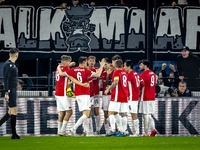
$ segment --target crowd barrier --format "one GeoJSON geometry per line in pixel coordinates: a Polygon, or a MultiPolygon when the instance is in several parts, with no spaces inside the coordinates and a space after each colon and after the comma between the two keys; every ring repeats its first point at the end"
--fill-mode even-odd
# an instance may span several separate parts
{"type": "MultiPolygon", "coordinates": [[[[156,111],[153,117],[155,121],[156,127],[158,131],[158,136],[199,136],[200,128],[200,104],[198,98],[157,98],[155,102],[156,106],[156,111]]],[[[56,107],[56,103],[55,98],[50,97],[44,98],[28,97],[26,98],[18,98],[17,101],[18,109],[17,124],[16,128],[19,135],[26,136],[56,136],[57,130],[57,125],[58,113],[56,107]]],[[[76,98],[69,98],[73,109],[73,114],[69,121],[67,128],[67,133],[70,134],[69,130],[75,123],[81,115],[78,109],[76,98]]],[[[11,132],[10,121],[5,122],[0,128],[0,136],[10,136],[11,132]]],[[[7,102],[2,98],[0,98],[0,118],[6,113],[7,109],[7,102]]],[[[128,129],[131,134],[134,133],[132,120],[129,113],[128,118],[128,129]]],[[[100,133],[105,134],[103,122],[104,121],[103,112],[100,108],[100,113],[101,128],[100,133]]],[[[142,115],[138,114],[139,119],[140,123],[140,134],[143,135],[143,126],[142,115]]],[[[77,130],[77,134],[81,134],[83,130],[81,125],[77,130]]],[[[93,124],[94,132],[96,129],[94,119],[94,114],[93,116],[93,124]]],[[[102,100],[100,97],[100,107],[102,106],[102,100]]]]}

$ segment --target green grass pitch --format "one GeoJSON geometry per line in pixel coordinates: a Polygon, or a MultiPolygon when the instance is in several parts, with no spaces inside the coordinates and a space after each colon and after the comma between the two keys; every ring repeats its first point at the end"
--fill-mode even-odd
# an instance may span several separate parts
{"type": "Polygon", "coordinates": [[[37,149],[60,150],[64,149],[66,150],[70,150],[74,149],[79,150],[85,149],[90,150],[102,150],[106,149],[111,150],[111,149],[116,150],[130,150],[128,149],[135,150],[143,150],[148,149],[146,150],[155,149],[160,149],[173,150],[171,149],[180,150],[184,150],[192,149],[190,150],[200,149],[200,137],[52,137],[48,136],[50,137],[24,137],[23,136],[24,140],[13,140],[12,141],[10,137],[0,137],[0,150],[18,150],[16,149],[23,150],[39,150],[37,149]]]}

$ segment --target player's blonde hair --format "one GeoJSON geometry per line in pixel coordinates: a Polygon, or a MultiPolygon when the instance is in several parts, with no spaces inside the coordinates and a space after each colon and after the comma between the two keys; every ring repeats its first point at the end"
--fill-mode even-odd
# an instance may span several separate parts
{"type": "Polygon", "coordinates": [[[64,61],[71,61],[72,60],[71,56],[66,55],[62,55],[61,58],[61,62],[64,61]]]}
{"type": "Polygon", "coordinates": [[[92,59],[94,59],[96,62],[96,57],[91,55],[91,56],[88,57],[87,60],[92,59]]]}

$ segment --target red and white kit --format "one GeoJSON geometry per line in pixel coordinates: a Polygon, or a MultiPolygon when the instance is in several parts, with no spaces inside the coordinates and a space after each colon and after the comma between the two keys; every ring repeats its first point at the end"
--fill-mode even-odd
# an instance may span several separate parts
{"type": "MultiPolygon", "coordinates": [[[[91,103],[94,107],[99,107],[100,106],[100,102],[98,101],[100,101],[99,96],[99,90],[100,92],[99,85],[99,79],[96,77],[92,77],[93,81],[93,95],[94,97],[90,100],[92,100],[91,103]]],[[[90,70],[95,73],[97,72],[99,68],[98,67],[94,67],[94,68],[90,70]]]]}
{"type": "Polygon", "coordinates": [[[137,113],[138,105],[139,96],[140,86],[140,75],[136,72],[133,70],[132,71],[128,73],[128,78],[129,94],[129,102],[128,100],[129,106],[129,112],[132,113],[137,113]]]}
{"type": "Polygon", "coordinates": [[[119,112],[123,113],[128,111],[128,80],[126,71],[122,70],[115,70],[113,74],[112,81],[113,82],[117,79],[119,81],[115,88],[112,89],[111,94],[111,98],[109,107],[109,111],[119,112]]]}
{"type": "MultiPolygon", "coordinates": [[[[106,86],[107,71],[105,70],[103,70],[101,76],[103,84],[103,88],[102,101],[102,108],[104,111],[108,111],[108,107],[110,102],[111,97],[111,93],[109,91],[106,96],[105,94],[106,87],[107,85],[106,86]]],[[[111,82],[112,81],[113,71],[109,76],[109,82],[111,82]]]]}
{"type": "Polygon", "coordinates": [[[144,85],[142,86],[140,99],[141,99],[139,112],[145,114],[150,114],[150,113],[154,114],[155,112],[155,88],[156,80],[156,76],[154,72],[150,70],[147,70],[143,72],[140,77],[141,77],[141,83],[142,81],[144,85]]]}
{"type": "MultiPolygon", "coordinates": [[[[90,110],[91,106],[90,101],[90,91],[89,87],[86,87],[80,86],[76,84],[75,85],[75,93],[79,108],[79,111],[88,110],[90,110]]],[[[69,76],[72,76],[73,77],[79,81],[83,83],[89,83],[89,79],[88,78],[92,76],[93,73],[88,69],[87,68],[79,67],[78,67],[70,69],[66,74],[69,76]]]]}
{"type": "MultiPolygon", "coordinates": [[[[62,111],[71,110],[71,105],[67,96],[67,90],[68,86],[67,88],[68,82],[68,77],[64,77],[59,75],[58,71],[56,69],[56,90],[55,95],[57,106],[58,111],[62,111]]],[[[66,73],[67,73],[68,69],[68,67],[62,66],[61,65],[61,70],[66,73]]]]}

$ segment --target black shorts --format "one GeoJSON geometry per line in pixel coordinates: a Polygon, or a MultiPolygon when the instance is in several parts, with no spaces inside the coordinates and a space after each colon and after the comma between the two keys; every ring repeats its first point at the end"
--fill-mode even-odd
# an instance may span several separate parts
{"type": "Polygon", "coordinates": [[[8,106],[11,107],[16,107],[17,106],[16,102],[17,92],[16,93],[16,88],[11,88],[9,94],[9,99],[8,106]]]}

